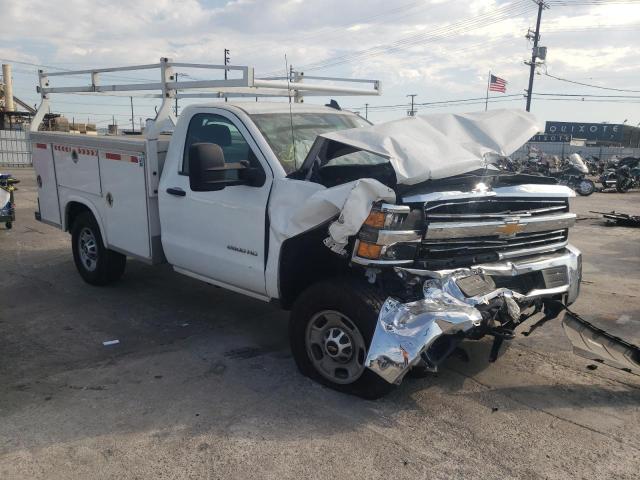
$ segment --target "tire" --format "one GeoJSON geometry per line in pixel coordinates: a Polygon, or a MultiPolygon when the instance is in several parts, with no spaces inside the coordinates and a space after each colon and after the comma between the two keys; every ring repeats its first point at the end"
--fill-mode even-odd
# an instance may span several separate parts
{"type": "Polygon", "coordinates": [[[576,190],[579,195],[584,196],[588,196],[595,192],[596,188],[594,182],[590,180],[586,179],[581,179],[578,183],[576,190]]]}
{"type": "Polygon", "coordinates": [[[8,230],[12,229],[12,222],[6,222],[5,225],[6,229],[8,230]]]}
{"type": "Polygon", "coordinates": [[[92,285],[101,286],[112,283],[120,279],[125,270],[126,262],[126,256],[105,247],[103,242],[98,224],[90,212],[83,212],[74,220],[72,228],[72,249],[74,262],[79,273],[84,281],[92,285]]]}
{"type": "Polygon", "coordinates": [[[618,180],[616,183],[616,190],[620,193],[627,193],[629,189],[629,182],[625,181],[622,182],[618,180]]]}
{"type": "Polygon", "coordinates": [[[354,280],[336,279],[320,282],[311,286],[301,294],[295,302],[291,312],[289,328],[291,349],[296,363],[301,373],[322,384],[340,392],[347,393],[371,400],[380,398],[396,388],[363,365],[376,327],[379,311],[385,299],[369,285],[354,280]],[[349,346],[352,352],[349,357],[349,346]]]}

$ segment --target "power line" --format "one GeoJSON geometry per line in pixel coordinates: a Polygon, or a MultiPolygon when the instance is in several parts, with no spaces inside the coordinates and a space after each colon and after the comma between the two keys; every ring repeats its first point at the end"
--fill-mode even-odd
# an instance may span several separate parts
{"type": "Polygon", "coordinates": [[[316,70],[364,59],[374,56],[396,52],[419,44],[422,45],[449,38],[456,38],[461,34],[497,23],[523,13],[530,8],[528,2],[520,1],[513,4],[495,9],[487,13],[437,28],[432,31],[411,35],[389,44],[383,44],[359,51],[300,67],[306,70],[316,70]]]}
{"type": "Polygon", "coordinates": [[[543,72],[544,75],[555,79],[561,81],[565,82],[593,88],[606,90],[613,91],[625,92],[636,93],[640,93],[640,90],[624,89],[617,88],[611,87],[605,87],[572,80],[567,79],[549,74],[548,72],[543,72]]]}
{"type": "Polygon", "coordinates": [[[375,56],[399,51],[419,44],[422,45],[449,38],[456,38],[461,34],[477,29],[486,27],[524,13],[531,8],[528,1],[520,0],[515,3],[494,9],[489,12],[436,28],[431,31],[410,35],[389,44],[383,44],[347,54],[300,66],[299,69],[308,71],[322,69],[356,61],[375,56]]]}

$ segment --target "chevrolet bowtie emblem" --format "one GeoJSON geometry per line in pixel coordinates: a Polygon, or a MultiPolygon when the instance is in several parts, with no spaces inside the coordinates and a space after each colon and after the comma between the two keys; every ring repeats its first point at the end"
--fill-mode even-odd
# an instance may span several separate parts
{"type": "Polygon", "coordinates": [[[513,220],[506,220],[504,225],[497,228],[496,230],[500,237],[512,237],[524,230],[524,225],[519,223],[519,219],[515,219],[513,220]]]}

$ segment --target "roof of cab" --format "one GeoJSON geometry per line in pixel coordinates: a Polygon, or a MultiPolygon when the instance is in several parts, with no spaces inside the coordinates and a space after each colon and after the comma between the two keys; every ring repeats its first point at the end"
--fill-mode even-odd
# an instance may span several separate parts
{"type": "Polygon", "coordinates": [[[199,107],[215,107],[219,108],[230,107],[236,107],[242,110],[249,115],[256,114],[283,113],[289,113],[290,110],[295,113],[323,113],[346,114],[353,114],[352,112],[336,109],[321,105],[305,103],[290,103],[287,101],[276,102],[272,101],[261,101],[257,102],[232,102],[224,103],[220,102],[197,105],[199,107]]]}

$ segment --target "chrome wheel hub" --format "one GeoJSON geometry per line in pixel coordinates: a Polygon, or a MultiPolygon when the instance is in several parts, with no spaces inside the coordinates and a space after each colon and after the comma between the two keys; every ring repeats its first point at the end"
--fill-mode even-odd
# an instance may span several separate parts
{"type": "Polygon", "coordinates": [[[81,262],[88,271],[93,271],[96,269],[98,260],[98,254],[97,241],[95,236],[91,229],[85,227],[82,229],[78,238],[78,249],[81,262]]]}
{"type": "Polygon", "coordinates": [[[363,337],[353,322],[345,315],[336,311],[326,310],[318,313],[313,316],[307,327],[305,339],[307,352],[316,370],[324,377],[335,383],[344,384],[354,383],[364,372],[364,363],[366,356],[366,347],[363,337]]]}

